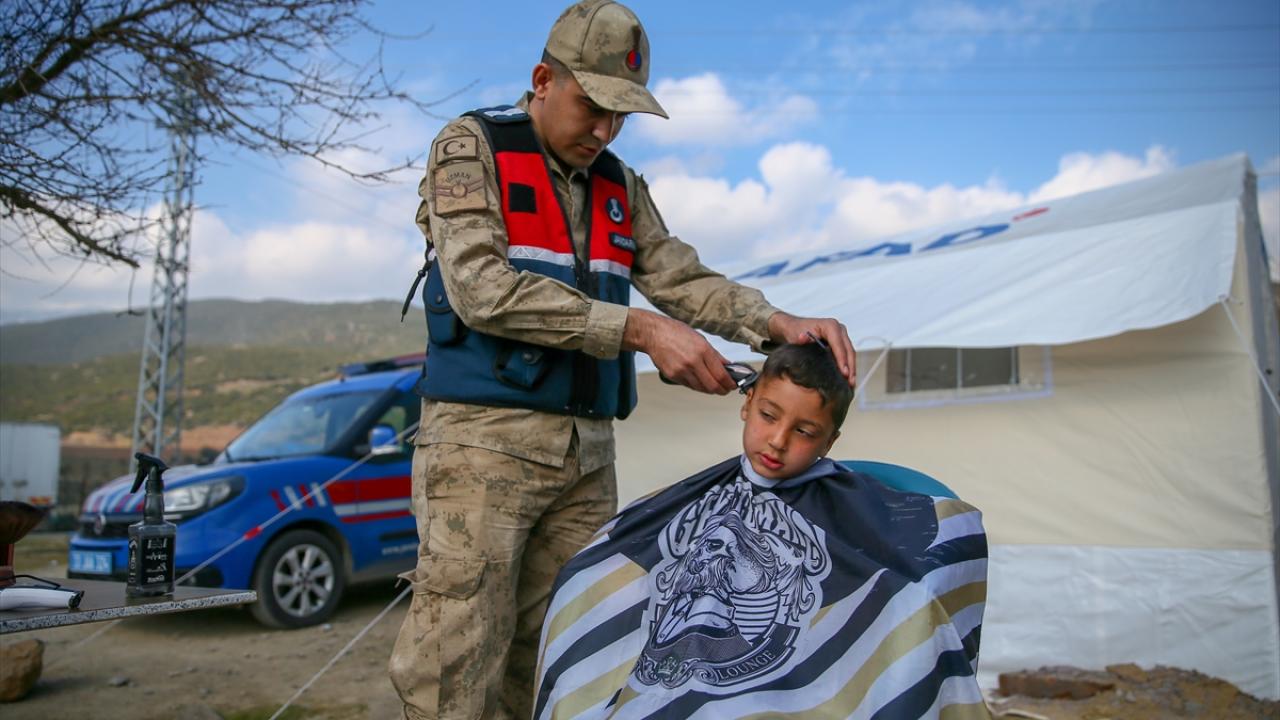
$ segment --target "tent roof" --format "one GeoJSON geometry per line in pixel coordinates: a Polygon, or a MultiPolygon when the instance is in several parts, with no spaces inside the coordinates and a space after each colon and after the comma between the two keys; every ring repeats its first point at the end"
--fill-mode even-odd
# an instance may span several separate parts
{"type": "MultiPolygon", "coordinates": [[[[881,347],[988,347],[1072,343],[1178,322],[1198,314],[1229,292],[1242,203],[1246,201],[1246,176],[1253,171],[1242,153],[1134,182],[851,247],[720,266],[716,269],[764,292],[772,304],[798,315],[839,318],[847,327],[859,350],[881,347]]],[[[749,360],[754,354],[745,347],[713,338],[716,348],[733,360],[749,360]]]]}

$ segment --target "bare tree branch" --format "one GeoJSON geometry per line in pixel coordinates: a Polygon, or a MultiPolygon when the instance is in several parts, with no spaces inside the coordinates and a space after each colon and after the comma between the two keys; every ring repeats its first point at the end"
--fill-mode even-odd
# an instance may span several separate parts
{"type": "Polygon", "coordinates": [[[415,158],[375,171],[358,171],[337,160],[343,150],[360,150],[384,103],[406,103],[428,116],[434,104],[413,98],[384,73],[380,44],[401,37],[418,41],[425,33],[396,36],[374,29],[361,14],[370,0],[14,0],[15,7],[0,16],[0,217],[17,220],[26,248],[42,246],[59,254],[133,266],[150,253],[142,233],[156,222],[146,214],[166,186],[169,145],[163,129],[184,126],[200,135],[196,163],[236,147],[274,158],[305,157],[362,181],[384,181],[391,172],[411,166],[415,158]],[[343,50],[360,39],[376,39],[378,48],[366,62],[352,61],[343,50]]]}

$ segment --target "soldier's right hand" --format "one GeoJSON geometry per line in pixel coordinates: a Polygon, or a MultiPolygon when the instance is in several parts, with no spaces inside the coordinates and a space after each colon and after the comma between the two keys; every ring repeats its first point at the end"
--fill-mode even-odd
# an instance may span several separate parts
{"type": "Polygon", "coordinates": [[[700,334],[681,322],[643,309],[629,308],[622,348],[647,353],[662,376],[670,381],[704,393],[724,395],[738,388],[724,366],[727,360],[700,334]]]}

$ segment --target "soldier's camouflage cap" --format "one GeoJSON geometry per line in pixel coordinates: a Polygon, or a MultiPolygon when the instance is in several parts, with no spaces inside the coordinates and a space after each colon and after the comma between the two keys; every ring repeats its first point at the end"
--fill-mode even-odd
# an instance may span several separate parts
{"type": "Polygon", "coordinates": [[[640,21],[630,9],[612,0],[583,0],[566,9],[552,27],[545,48],[548,54],[565,65],[591,100],[603,108],[617,112],[640,112],[669,117],[646,87],[649,75],[649,42],[640,21]]]}

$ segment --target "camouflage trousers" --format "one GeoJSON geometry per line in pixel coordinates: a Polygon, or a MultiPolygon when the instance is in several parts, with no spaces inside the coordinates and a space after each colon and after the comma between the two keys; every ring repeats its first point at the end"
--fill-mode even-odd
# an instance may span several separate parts
{"type": "Polygon", "coordinates": [[[390,676],[404,704],[404,715],[410,719],[529,718],[532,713],[534,684],[541,627],[555,577],[563,564],[585,545],[597,529],[616,513],[616,479],[612,464],[581,475],[575,435],[562,468],[553,467],[478,448],[448,444],[417,446],[413,460],[412,500],[420,541],[417,568],[406,575],[413,584],[412,604],[399,633],[390,661],[390,676]]]}

